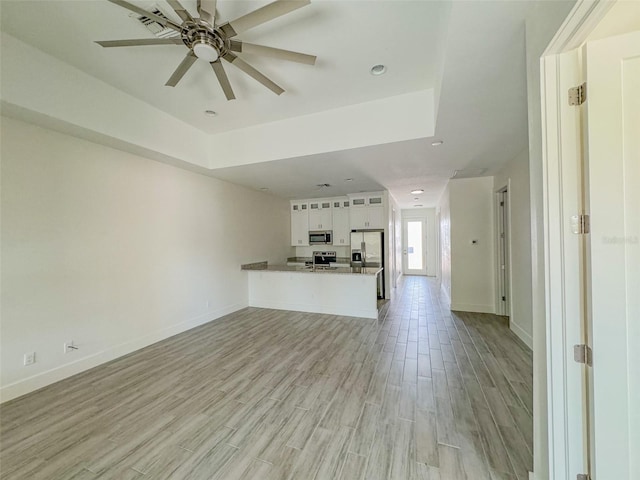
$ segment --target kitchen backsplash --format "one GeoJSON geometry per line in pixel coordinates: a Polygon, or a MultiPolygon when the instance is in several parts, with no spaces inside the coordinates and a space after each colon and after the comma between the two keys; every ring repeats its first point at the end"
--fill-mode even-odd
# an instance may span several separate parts
{"type": "Polygon", "coordinates": [[[313,245],[315,246],[310,246],[294,247],[295,252],[295,256],[300,257],[311,257],[314,251],[336,251],[337,257],[350,257],[350,246],[320,245],[313,245]]]}

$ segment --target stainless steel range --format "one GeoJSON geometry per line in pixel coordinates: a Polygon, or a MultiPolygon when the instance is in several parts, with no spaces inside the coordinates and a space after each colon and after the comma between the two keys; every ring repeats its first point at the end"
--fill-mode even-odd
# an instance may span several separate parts
{"type": "Polygon", "coordinates": [[[335,264],[337,260],[337,256],[336,251],[314,251],[312,256],[313,260],[313,268],[332,268],[331,263],[335,264]]]}

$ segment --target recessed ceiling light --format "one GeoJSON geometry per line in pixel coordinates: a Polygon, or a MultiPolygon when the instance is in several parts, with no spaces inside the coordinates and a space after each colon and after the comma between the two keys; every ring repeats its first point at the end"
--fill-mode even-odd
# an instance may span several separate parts
{"type": "Polygon", "coordinates": [[[424,190],[422,189],[415,189],[410,192],[411,194],[416,195],[424,193],[424,190]]]}
{"type": "Polygon", "coordinates": [[[216,112],[212,110],[205,110],[204,113],[206,116],[213,117],[217,116],[217,112],[216,112]]]}
{"type": "Polygon", "coordinates": [[[343,181],[347,182],[351,182],[355,179],[351,178],[347,178],[343,181]]]}
{"type": "Polygon", "coordinates": [[[433,142],[430,144],[433,146],[439,146],[443,144],[444,142],[442,140],[438,140],[433,142]]]}
{"type": "Polygon", "coordinates": [[[374,66],[370,69],[370,73],[375,76],[377,76],[381,75],[385,73],[387,69],[385,65],[379,64],[374,66]]]}
{"type": "Polygon", "coordinates": [[[266,187],[261,187],[260,190],[263,191],[267,191],[270,189],[266,187]]]}

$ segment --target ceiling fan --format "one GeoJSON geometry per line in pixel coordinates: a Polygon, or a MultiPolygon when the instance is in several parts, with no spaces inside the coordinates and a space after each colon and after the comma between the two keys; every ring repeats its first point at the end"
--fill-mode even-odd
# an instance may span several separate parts
{"type": "Polygon", "coordinates": [[[316,60],[316,56],[270,47],[243,42],[233,38],[245,31],[279,17],[309,4],[311,0],[278,0],[229,22],[217,23],[216,0],[197,0],[198,17],[194,17],[176,0],[165,0],[182,20],[180,25],[164,17],[148,11],[123,0],[107,0],[113,3],[144,16],[179,33],[180,37],[166,38],[96,41],[102,47],[116,47],[162,45],[184,45],[189,49],[185,57],[165,84],[174,88],[197,59],[202,59],[210,64],[227,99],[232,100],[235,96],[222,63],[221,58],[233,65],[278,95],[285,90],[235,54],[246,53],[268,56],[284,60],[313,65],[316,60]]]}

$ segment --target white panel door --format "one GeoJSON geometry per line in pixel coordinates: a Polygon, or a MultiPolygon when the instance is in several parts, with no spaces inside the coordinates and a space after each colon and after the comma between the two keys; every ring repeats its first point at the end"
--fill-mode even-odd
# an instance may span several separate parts
{"type": "Polygon", "coordinates": [[[587,43],[586,48],[588,132],[588,196],[591,224],[590,240],[592,341],[593,351],[593,480],[627,480],[640,478],[640,31],[587,43]]]}

